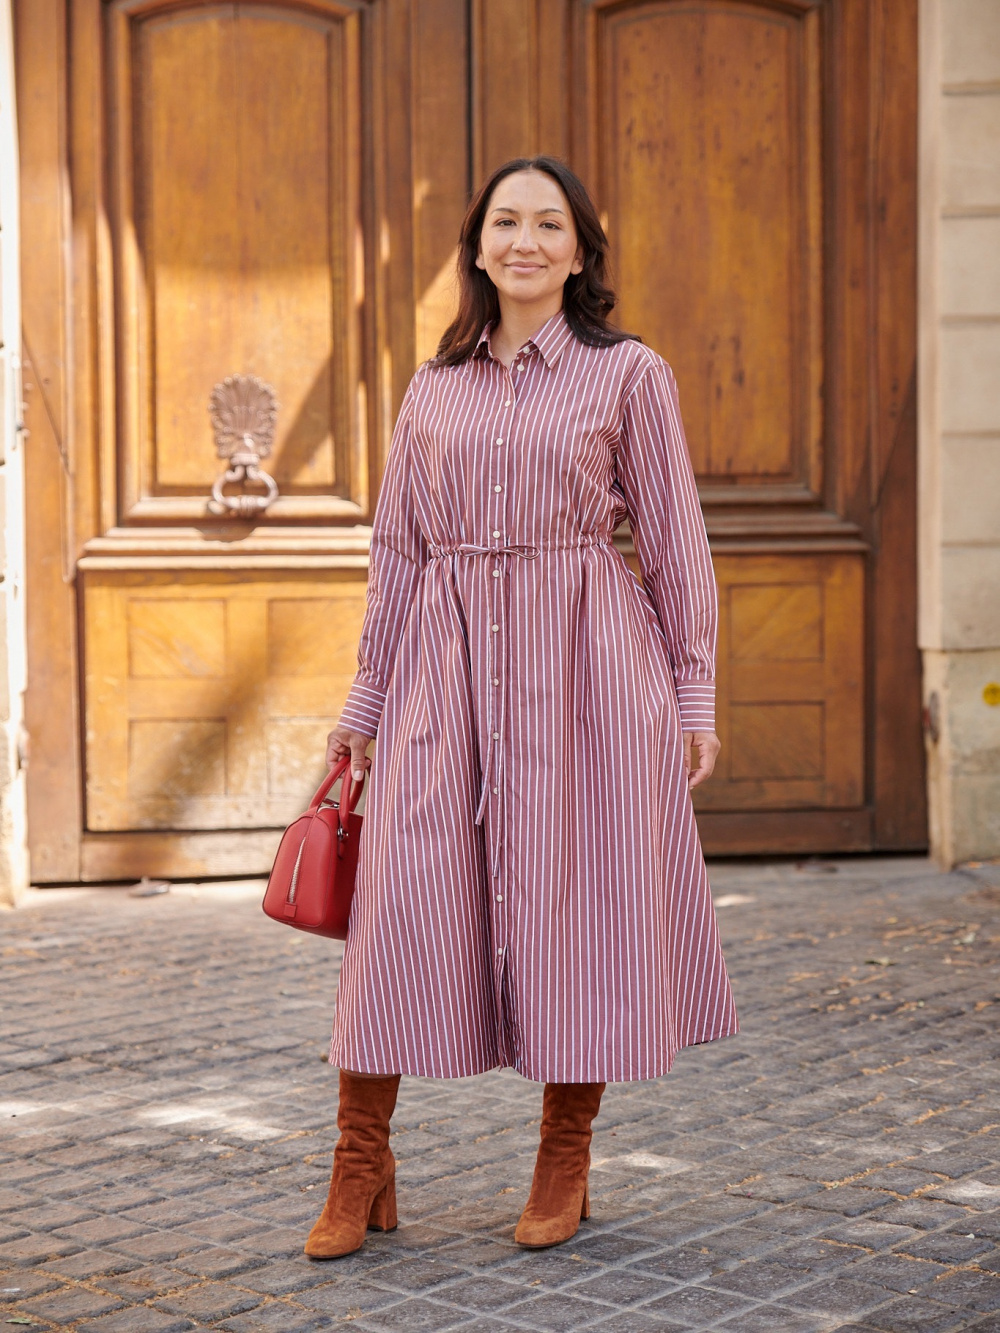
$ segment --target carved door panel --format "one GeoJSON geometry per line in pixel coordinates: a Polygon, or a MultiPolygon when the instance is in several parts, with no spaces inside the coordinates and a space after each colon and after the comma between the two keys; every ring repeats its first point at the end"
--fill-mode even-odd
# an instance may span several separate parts
{"type": "Polygon", "coordinates": [[[718,726],[724,747],[717,775],[695,795],[703,838],[712,851],[826,850],[924,844],[923,794],[914,590],[914,236],[915,4],[838,0],[479,0],[474,150],[481,173],[515,152],[561,151],[585,177],[598,199],[612,247],[622,326],[638,333],[672,363],[716,562],[721,604],[718,726]]]}

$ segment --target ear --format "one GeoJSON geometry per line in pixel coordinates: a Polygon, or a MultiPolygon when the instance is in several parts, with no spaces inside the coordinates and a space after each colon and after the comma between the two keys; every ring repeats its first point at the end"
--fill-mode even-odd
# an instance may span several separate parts
{"type": "Polygon", "coordinates": [[[486,266],[482,251],[481,244],[477,251],[475,263],[478,268],[485,271],[486,266]]]}
{"type": "Polygon", "coordinates": [[[571,266],[571,273],[575,275],[581,273],[584,266],[584,250],[581,245],[577,251],[571,266]]]}

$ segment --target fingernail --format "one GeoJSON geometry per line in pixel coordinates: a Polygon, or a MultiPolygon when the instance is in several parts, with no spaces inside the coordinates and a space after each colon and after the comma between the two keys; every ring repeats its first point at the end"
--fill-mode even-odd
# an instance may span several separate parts
{"type": "Polygon", "coordinates": [[[353,776],[355,780],[361,780],[364,772],[360,769],[354,769],[353,776]]]}

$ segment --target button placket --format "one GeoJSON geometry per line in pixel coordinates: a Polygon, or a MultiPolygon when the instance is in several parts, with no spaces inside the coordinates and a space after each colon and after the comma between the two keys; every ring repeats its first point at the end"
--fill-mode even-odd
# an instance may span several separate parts
{"type": "MultiPolygon", "coordinates": [[[[489,578],[491,614],[489,685],[491,696],[489,713],[493,722],[490,751],[492,808],[489,813],[494,843],[491,870],[497,978],[499,988],[504,967],[507,931],[504,910],[505,894],[502,890],[501,866],[504,832],[503,756],[505,707],[502,662],[509,628],[506,602],[507,582],[511,568],[511,557],[498,553],[489,578]]],[[[508,480],[509,438],[516,395],[510,368],[503,367],[502,407],[490,457],[494,461],[492,481],[493,516],[492,534],[495,539],[509,539],[509,520],[505,500],[508,480]]]]}

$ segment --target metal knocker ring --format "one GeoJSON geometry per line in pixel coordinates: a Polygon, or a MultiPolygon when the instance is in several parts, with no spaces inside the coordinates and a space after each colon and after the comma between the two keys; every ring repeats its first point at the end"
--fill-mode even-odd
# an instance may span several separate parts
{"type": "Polygon", "coordinates": [[[228,460],[229,468],[212,484],[210,506],[217,512],[231,512],[246,520],[264,512],[279,495],[278,483],[259,465],[271,452],[278,406],[273,388],[255,376],[233,375],[213,387],[209,407],[218,457],[228,460]],[[225,495],[223,489],[227,485],[263,484],[265,494],[244,490],[238,495],[225,495]]]}

